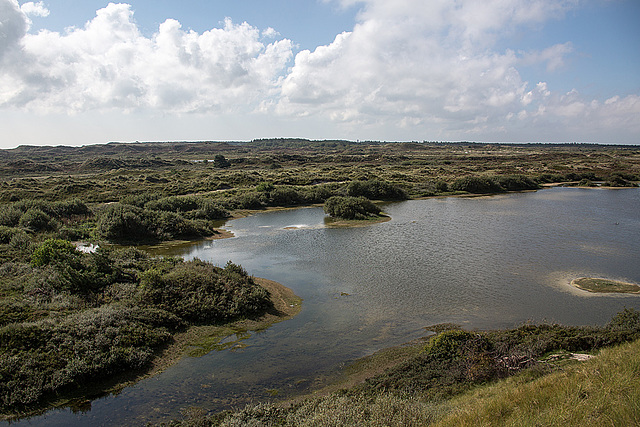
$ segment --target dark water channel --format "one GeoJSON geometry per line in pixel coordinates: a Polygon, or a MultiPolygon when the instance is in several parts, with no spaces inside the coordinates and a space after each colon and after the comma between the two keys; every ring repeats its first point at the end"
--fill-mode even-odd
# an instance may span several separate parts
{"type": "Polygon", "coordinates": [[[228,222],[226,228],[235,233],[236,238],[195,243],[172,251],[188,259],[197,257],[223,266],[229,259],[244,266],[250,274],[281,282],[304,299],[302,312],[295,319],[277,324],[244,340],[245,348],[212,352],[200,358],[186,358],[163,373],[123,390],[119,395],[94,400],[89,411],[73,413],[70,409],[51,411],[42,416],[17,423],[23,425],[126,425],[162,421],[178,417],[182,409],[192,407],[220,410],[306,391],[318,386],[347,363],[382,348],[400,344],[424,335],[423,326],[444,322],[460,323],[467,328],[498,328],[515,326],[526,321],[544,321],[575,325],[603,324],[624,307],[640,309],[640,297],[627,295],[599,296],[570,288],[570,279],[581,276],[602,277],[640,283],[640,189],[619,190],[555,188],[537,192],[474,198],[441,198],[389,204],[383,207],[393,220],[361,228],[326,229],[322,208],[309,208],[260,214],[228,222]]]}

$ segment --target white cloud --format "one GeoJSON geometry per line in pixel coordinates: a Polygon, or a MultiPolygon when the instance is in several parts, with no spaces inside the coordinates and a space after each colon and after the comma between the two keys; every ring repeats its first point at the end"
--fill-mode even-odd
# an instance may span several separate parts
{"type": "Polygon", "coordinates": [[[6,45],[21,43],[21,49],[12,49],[11,58],[6,58],[0,71],[0,79],[12,90],[0,90],[0,107],[20,107],[44,113],[54,111],[75,113],[93,109],[120,109],[128,111],[149,108],[170,112],[249,110],[257,107],[260,101],[273,96],[292,53],[292,43],[286,39],[263,44],[259,30],[246,23],[235,24],[227,18],[223,28],[215,28],[201,34],[183,30],[179,22],[169,19],[160,25],[157,32],[149,38],[142,35],[133,19],[133,12],[129,4],[111,4],[97,11],[96,17],[81,28],[71,28],[64,34],[42,30],[37,34],[26,34],[27,16],[19,10],[14,0],[0,0],[0,8],[9,8],[6,45]]]}
{"type": "Polygon", "coordinates": [[[46,7],[42,1],[36,3],[32,2],[27,2],[20,6],[21,11],[26,15],[31,15],[35,16],[44,17],[48,16],[50,12],[46,7]]]}
{"type": "Polygon", "coordinates": [[[325,133],[305,135],[312,138],[330,137],[355,139],[532,140],[599,140],[598,135],[620,134],[639,135],[640,100],[637,95],[611,96],[606,101],[591,100],[576,91],[562,94],[552,91],[553,83],[524,81],[519,67],[540,65],[550,71],[562,71],[574,55],[572,42],[566,41],[532,51],[498,49],[504,39],[522,30],[536,30],[549,20],[561,18],[579,0],[393,0],[329,0],[347,7],[362,7],[352,30],[337,35],[331,44],[293,54],[294,44],[271,27],[261,30],[246,23],[237,24],[226,18],[222,27],[199,33],[183,29],[179,21],[167,18],[150,37],[143,35],[134,19],[131,5],[110,3],[81,28],[71,28],[62,33],[46,31],[28,35],[29,16],[46,16],[44,2],[27,2],[20,7],[16,0],[0,0],[0,109],[9,112],[72,114],[112,117],[123,112],[173,117],[180,113],[214,113],[218,117],[236,117],[238,123],[278,123],[269,132],[285,132],[284,123],[292,129],[314,129],[325,133]]]}
{"type": "Polygon", "coordinates": [[[16,0],[0,0],[0,60],[9,51],[15,49],[20,41],[26,33],[28,26],[25,15],[20,9],[19,5],[16,0]]]}
{"type": "Polygon", "coordinates": [[[518,30],[534,30],[549,20],[558,19],[578,4],[578,0],[459,0],[454,2],[447,0],[400,0],[392,2],[384,0],[340,0],[345,7],[358,3],[365,5],[352,32],[341,34],[329,45],[298,53],[291,71],[284,81],[278,112],[283,114],[324,117],[339,123],[346,134],[355,133],[368,127],[373,130],[403,129],[413,125],[414,133],[424,132],[426,138],[459,139],[469,134],[490,140],[510,132],[506,122],[519,124],[516,130],[528,129],[527,136],[535,135],[538,124],[555,122],[579,130],[582,120],[593,120],[594,128],[600,119],[607,126],[616,113],[629,118],[636,105],[630,100],[605,114],[601,105],[574,93],[562,95],[553,94],[545,81],[533,86],[522,78],[518,70],[520,66],[542,64],[551,72],[562,69],[573,52],[572,42],[559,43],[538,51],[518,52],[496,49],[497,42],[518,30]]]}
{"type": "Polygon", "coordinates": [[[539,52],[538,51],[526,52],[523,56],[522,63],[525,64],[546,63],[547,71],[554,71],[561,68],[565,65],[565,57],[573,52],[573,45],[570,41],[562,44],[557,44],[547,48],[539,52]]]}

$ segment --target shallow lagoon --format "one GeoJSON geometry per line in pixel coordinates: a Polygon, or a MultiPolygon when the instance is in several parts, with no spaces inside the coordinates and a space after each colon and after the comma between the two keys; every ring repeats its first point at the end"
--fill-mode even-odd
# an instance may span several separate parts
{"type": "Polygon", "coordinates": [[[235,233],[236,238],[201,242],[173,249],[173,254],[191,258],[196,257],[224,265],[229,259],[244,266],[251,274],[283,283],[304,299],[302,312],[295,318],[243,339],[240,347],[210,353],[200,358],[186,358],[160,375],[127,388],[118,395],[96,399],[86,411],[57,410],[16,424],[37,425],[139,424],[179,417],[181,410],[190,407],[219,410],[306,391],[321,385],[346,363],[385,347],[400,344],[426,334],[422,327],[440,322],[455,322],[469,328],[492,328],[511,327],[527,321],[545,321],[576,325],[603,324],[624,307],[640,309],[640,296],[627,295],[595,295],[570,287],[570,280],[581,276],[604,277],[640,284],[640,189],[611,190],[597,189],[554,188],[536,192],[472,198],[440,198],[388,204],[383,208],[393,219],[388,222],[355,228],[326,228],[322,208],[308,208],[264,213],[228,222],[225,228],[235,233]]]}

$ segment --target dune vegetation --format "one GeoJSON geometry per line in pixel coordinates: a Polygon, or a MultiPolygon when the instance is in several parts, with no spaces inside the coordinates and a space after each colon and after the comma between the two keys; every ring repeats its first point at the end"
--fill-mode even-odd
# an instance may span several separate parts
{"type": "MultiPolygon", "coordinates": [[[[173,426],[340,426],[344,425],[389,426],[566,425],[572,426],[595,425],[634,425],[640,417],[640,408],[636,403],[640,393],[640,384],[637,373],[640,368],[640,312],[626,309],[616,315],[605,327],[572,327],[557,325],[524,325],[515,329],[495,331],[465,331],[448,324],[436,329],[441,331],[423,343],[415,343],[408,349],[401,350],[400,362],[356,385],[325,394],[321,393],[289,403],[248,405],[243,410],[212,414],[205,414],[196,410],[186,411],[183,419],[165,424],[173,426]]],[[[369,356],[369,362],[360,362],[350,374],[357,376],[360,371],[378,363],[389,363],[387,354],[369,356]]]]}
{"type": "MultiPolygon", "coordinates": [[[[152,256],[135,246],[173,240],[192,240],[221,235],[218,229],[225,219],[267,209],[324,204],[329,214],[342,219],[369,220],[381,214],[377,202],[436,196],[489,194],[540,189],[544,185],[568,185],[590,187],[637,187],[640,177],[640,149],[636,146],[444,143],[394,143],[276,139],[239,142],[114,143],[79,147],[22,147],[0,151],[0,413],[11,415],[47,408],[72,396],[88,395],[88,384],[146,371],[178,333],[195,326],[226,324],[234,320],[259,317],[273,309],[271,295],[240,266],[222,259],[218,264],[152,256]],[[80,251],[85,243],[98,250],[80,251]]],[[[495,352],[515,344],[495,341],[490,335],[455,331],[447,339],[466,352],[469,338],[474,364],[463,368],[452,358],[436,359],[454,364],[439,381],[447,384],[427,400],[420,393],[406,397],[407,386],[431,390],[427,383],[437,354],[425,349],[406,370],[416,370],[413,377],[378,376],[358,391],[334,395],[299,408],[312,419],[316,407],[375,405],[371,414],[384,410],[401,418],[425,410],[441,411],[440,399],[456,396],[494,377],[511,376],[509,369],[496,364],[495,352]]],[[[588,350],[629,340],[608,328],[588,350]]],[[[293,409],[260,405],[257,410],[293,418],[293,409]]],[[[535,353],[529,359],[536,361],[542,354],[535,353]]]]}

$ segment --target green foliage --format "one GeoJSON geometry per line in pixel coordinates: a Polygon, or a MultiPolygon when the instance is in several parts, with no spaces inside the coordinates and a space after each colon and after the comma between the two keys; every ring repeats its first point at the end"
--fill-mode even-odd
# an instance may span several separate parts
{"type": "Polygon", "coordinates": [[[140,242],[162,240],[170,240],[180,238],[193,238],[209,235],[214,232],[207,221],[228,215],[227,211],[207,200],[195,199],[195,201],[179,197],[171,197],[148,203],[153,207],[157,206],[158,210],[143,209],[135,206],[116,203],[110,205],[99,215],[96,227],[97,235],[108,240],[118,242],[140,242]],[[180,208],[188,209],[192,207],[196,208],[183,214],[179,212],[180,208]],[[176,208],[178,212],[172,212],[176,208]],[[194,219],[184,218],[188,216],[194,219]]]}
{"type": "Polygon", "coordinates": [[[450,330],[439,333],[429,341],[425,347],[425,353],[431,356],[449,359],[456,359],[462,356],[462,346],[474,336],[471,333],[463,330],[450,330]]]}
{"type": "Polygon", "coordinates": [[[0,225],[4,226],[13,227],[19,226],[18,225],[23,213],[21,210],[17,208],[13,205],[4,205],[0,207],[0,225]]]}
{"type": "Polygon", "coordinates": [[[499,184],[489,177],[483,176],[467,176],[455,180],[449,187],[454,191],[461,191],[478,194],[493,193],[503,191],[499,184]]]}
{"type": "Polygon", "coordinates": [[[540,186],[532,179],[523,175],[501,175],[496,177],[496,181],[501,188],[506,191],[518,191],[531,190],[538,189],[540,186]]]}
{"type": "Polygon", "coordinates": [[[447,330],[432,337],[421,353],[409,360],[369,380],[357,389],[361,392],[388,391],[416,394],[429,398],[448,397],[468,389],[473,385],[509,376],[530,368],[532,373],[549,371],[549,365],[541,360],[550,353],[559,351],[572,352],[587,352],[640,339],[640,312],[626,309],[616,315],[606,327],[578,327],[555,325],[524,325],[514,329],[473,333],[460,330],[447,330]]]}
{"type": "Polygon", "coordinates": [[[118,372],[143,368],[153,357],[153,349],[171,339],[167,327],[153,325],[148,319],[153,318],[165,325],[176,326],[177,320],[167,313],[158,318],[159,312],[147,313],[144,309],[107,306],[88,310],[71,315],[59,321],[44,320],[29,324],[11,324],[0,328],[0,411],[4,412],[29,407],[55,392],[102,378],[107,378],[118,372]]]}
{"type": "Polygon", "coordinates": [[[360,196],[376,200],[403,200],[407,198],[406,192],[398,186],[378,179],[371,179],[373,180],[359,181],[352,181],[347,187],[347,196],[357,197],[360,196]]]}
{"type": "Polygon", "coordinates": [[[381,209],[378,207],[365,197],[350,197],[334,196],[325,201],[324,211],[331,216],[334,217],[350,220],[360,220],[380,215],[381,209]]]}
{"type": "Polygon", "coordinates": [[[608,325],[608,328],[615,331],[629,331],[637,333],[640,333],[640,312],[634,309],[630,309],[625,307],[622,311],[616,314],[611,320],[608,325]]]}
{"type": "Polygon", "coordinates": [[[77,252],[75,246],[69,241],[58,239],[48,239],[34,250],[31,259],[32,266],[40,267],[54,263],[58,263],[67,262],[77,252]]]}
{"type": "Polygon", "coordinates": [[[0,225],[0,243],[5,244],[6,244],[10,243],[13,237],[18,233],[23,232],[20,229],[3,225],[0,225]]]}
{"type": "Polygon", "coordinates": [[[220,154],[216,154],[214,158],[213,164],[215,168],[227,168],[231,166],[231,163],[226,159],[224,155],[220,154]]]}
{"type": "Polygon", "coordinates": [[[19,223],[21,227],[29,229],[33,231],[41,231],[46,230],[51,228],[51,217],[38,208],[29,208],[21,217],[19,223]]]}
{"type": "Polygon", "coordinates": [[[141,208],[129,205],[124,205],[116,203],[108,206],[100,215],[97,222],[96,230],[99,235],[107,240],[116,241],[145,241],[158,238],[154,231],[155,225],[151,216],[148,212],[141,208]]]}
{"type": "Polygon", "coordinates": [[[637,177],[622,173],[615,173],[610,175],[604,185],[606,186],[619,187],[637,187],[637,185],[632,182],[637,177]]]}
{"type": "Polygon", "coordinates": [[[30,264],[5,264],[0,271],[1,284],[12,284],[11,297],[0,298],[0,411],[4,413],[30,408],[42,403],[49,397],[86,384],[124,372],[144,368],[154,356],[156,350],[171,339],[171,334],[186,325],[223,322],[235,318],[260,315],[272,307],[268,292],[256,284],[242,267],[229,262],[223,269],[199,260],[187,262],[177,258],[154,258],[134,248],[120,249],[98,249],[91,253],[78,252],[72,243],[59,239],[47,239],[33,250],[30,264]]]}
{"type": "Polygon", "coordinates": [[[276,189],[273,183],[269,182],[262,182],[256,186],[256,191],[264,193],[268,193],[276,189]]]}
{"type": "Polygon", "coordinates": [[[140,297],[140,304],[149,304],[172,313],[183,319],[192,322],[210,322],[227,320],[240,316],[245,316],[260,313],[269,308],[268,293],[254,282],[240,266],[230,263],[223,269],[218,268],[198,260],[178,264],[168,272],[163,272],[156,270],[147,270],[141,280],[142,290],[140,297]]]}

